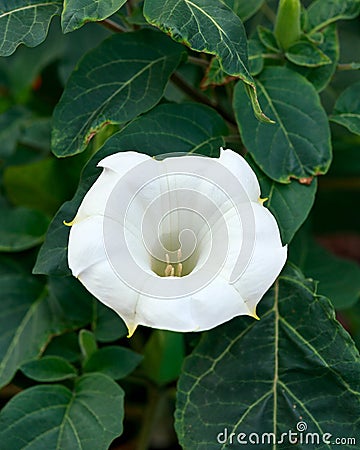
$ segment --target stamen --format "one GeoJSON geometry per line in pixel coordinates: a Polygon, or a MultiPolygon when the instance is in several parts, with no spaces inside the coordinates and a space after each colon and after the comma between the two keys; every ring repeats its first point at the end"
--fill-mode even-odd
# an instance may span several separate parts
{"type": "Polygon", "coordinates": [[[182,275],[182,270],[183,266],[182,263],[179,262],[177,265],[176,276],[181,277],[182,275]]]}
{"type": "Polygon", "coordinates": [[[173,266],[169,264],[168,264],[165,269],[164,273],[165,277],[172,276],[173,276],[172,274],[174,270],[173,266]]]}
{"type": "Polygon", "coordinates": [[[170,263],[170,259],[168,254],[165,254],[165,257],[167,265],[164,272],[165,277],[173,276],[174,270],[173,266],[170,263]]]}
{"type": "Polygon", "coordinates": [[[176,265],[176,271],[172,264],[170,264],[170,259],[168,254],[165,254],[166,266],[165,270],[164,271],[164,276],[167,277],[171,276],[172,277],[176,276],[177,277],[181,277],[182,275],[183,266],[181,262],[180,263],[181,257],[181,249],[179,249],[177,253],[178,261],[176,265]]]}

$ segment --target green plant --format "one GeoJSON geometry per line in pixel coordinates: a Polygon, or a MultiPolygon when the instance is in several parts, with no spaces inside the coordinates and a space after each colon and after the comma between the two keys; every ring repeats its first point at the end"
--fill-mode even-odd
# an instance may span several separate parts
{"type": "Polygon", "coordinates": [[[360,270],[356,262],[337,257],[319,245],[319,237],[334,249],[340,237],[349,242],[353,257],[359,259],[359,216],[356,210],[359,195],[360,101],[360,54],[358,21],[360,0],[279,1],[185,0],[116,0],[80,1],[0,0],[0,154],[1,172],[0,223],[0,278],[2,309],[0,318],[1,386],[0,440],[2,450],[23,449],[101,450],[127,444],[139,449],[156,448],[159,435],[170,449],[177,439],[185,450],[236,447],[270,449],[294,448],[333,449],[353,448],[360,445],[360,359],[357,347],[360,335],[359,304],[360,270]],[[71,274],[67,262],[68,223],[72,220],[85,193],[101,172],[95,165],[106,156],[131,149],[154,156],[172,152],[193,152],[217,158],[221,145],[244,155],[258,176],[265,204],[277,219],[283,243],[289,245],[289,262],[258,306],[259,322],[249,317],[236,318],[208,332],[186,334],[141,328],[128,340],[122,319],[91,296],[71,274]],[[288,11],[289,4],[295,8],[293,17],[288,11]],[[175,407],[175,426],[170,422],[175,407]]]}

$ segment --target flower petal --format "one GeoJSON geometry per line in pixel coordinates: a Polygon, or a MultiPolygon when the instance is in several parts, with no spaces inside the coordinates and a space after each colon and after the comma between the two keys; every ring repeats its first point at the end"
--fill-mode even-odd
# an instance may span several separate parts
{"type": "Polygon", "coordinates": [[[256,305],[273,283],[283,267],[286,261],[287,253],[287,246],[282,246],[279,230],[275,219],[268,209],[256,202],[252,203],[255,219],[256,240],[252,256],[250,261],[244,272],[238,281],[233,286],[239,291],[247,304],[250,310],[255,314],[256,305]]]}
{"type": "Polygon", "coordinates": [[[205,287],[192,295],[183,298],[167,300],[165,299],[156,299],[143,296],[139,297],[136,311],[135,322],[139,324],[157,328],[183,332],[202,331],[210,329],[229,320],[238,315],[251,315],[251,312],[237,290],[221,277],[217,277],[215,280],[205,287]]]}
{"type": "Polygon", "coordinates": [[[145,161],[153,159],[148,155],[144,154],[133,151],[127,151],[125,152],[119,152],[106,157],[99,162],[98,166],[103,168],[110,169],[118,174],[119,178],[123,176],[133,168],[139,164],[145,161]]]}
{"type": "Polygon", "coordinates": [[[250,166],[244,158],[230,149],[221,149],[220,157],[219,162],[235,175],[239,180],[245,190],[251,201],[258,201],[260,194],[260,187],[256,175],[250,166]]]}
{"type": "Polygon", "coordinates": [[[136,166],[142,162],[150,159],[149,156],[129,151],[131,152],[124,152],[111,155],[105,158],[98,163],[98,166],[105,168],[99,177],[86,194],[81,204],[74,220],[74,223],[81,221],[92,215],[104,215],[108,198],[122,176],[123,176],[136,166]]]}

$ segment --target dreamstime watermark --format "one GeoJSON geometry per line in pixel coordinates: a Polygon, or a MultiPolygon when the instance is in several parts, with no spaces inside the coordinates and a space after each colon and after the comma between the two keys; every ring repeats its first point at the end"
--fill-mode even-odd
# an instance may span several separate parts
{"type": "Polygon", "coordinates": [[[357,446],[356,437],[338,437],[328,432],[321,433],[317,432],[309,432],[307,423],[303,421],[299,421],[296,425],[296,429],[283,432],[278,435],[273,432],[265,432],[261,433],[255,432],[248,433],[242,432],[234,432],[225,427],[216,437],[218,444],[237,445],[272,445],[276,444],[299,445],[338,445],[357,446]]]}
{"type": "Polygon", "coordinates": [[[229,220],[237,220],[238,228],[242,230],[242,235],[238,249],[237,259],[232,266],[229,283],[233,285],[241,276],[251,259],[255,244],[255,218],[253,208],[246,190],[237,177],[215,158],[206,158],[200,155],[174,156],[168,153],[158,160],[148,159],[138,164],[121,177],[111,192],[106,205],[103,224],[103,238],[107,257],[115,273],[127,286],[143,295],[160,299],[181,298],[193,294],[202,289],[216,278],[227,262],[230,250],[234,245],[229,227],[229,220]],[[153,267],[159,267],[158,273],[154,268],[151,274],[141,263],[144,259],[137,256],[142,252],[147,254],[153,267]],[[167,279],[173,268],[174,276],[167,279]],[[163,274],[168,266],[169,270],[167,276],[163,274]]]}

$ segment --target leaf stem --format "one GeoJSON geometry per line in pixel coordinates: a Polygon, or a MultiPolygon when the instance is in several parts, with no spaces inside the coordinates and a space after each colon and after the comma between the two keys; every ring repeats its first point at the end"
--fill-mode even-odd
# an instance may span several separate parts
{"type": "Polygon", "coordinates": [[[280,54],[270,53],[265,53],[261,55],[262,57],[267,59],[282,60],[283,58],[284,57],[280,54]]]}
{"type": "Polygon", "coordinates": [[[209,66],[209,62],[205,59],[200,58],[189,55],[188,58],[188,62],[192,63],[192,64],[200,66],[206,68],[209,66]]]}
{"type": "Polygon", "coordinates": [[[213,101],[208,97],[202,93],[197,90],[185,80],[182,76],[175,72],[174,72],[171,77],[172,82],[190,97],[197,101],[213,108],[227,121],[233,126],[237,126],[234,118],[229,112],[225,110],[219,105],[213,101]]]}
{"type": "Polygon", "coordinates": [[[276,18],[276,15],[274,11],[270,8],[266,2],[262,5],[261,10],[261,11],[267,19],[268,19],[272,22],[275,22],[276,18]]]}
{"type": "Polygon", "coordinates": [[[151,434],[156,414],[157,407],[160,397],[159,389],[153,386],[148,388],[148,400],[143,419],[142,426],[140,430],[137,446],[137,450],[148,450],[150,443],[151,434]]]}
{"type": "Polygon", "coordinates": [[[106,28],[112,31],[119,33],[127,32],[128,31],[126,28],[114,21],[109,19],[107,19],[98,22],[106,28]]]}
{"type": "Polygon", "coordinates": [[[341,63],[337,65],[337,70],[340,71],[357,70],[359,70],[360,66],[360,63],[356,63],[352,62],[353,63],[345,63],[341,64],[341,63]]]}

